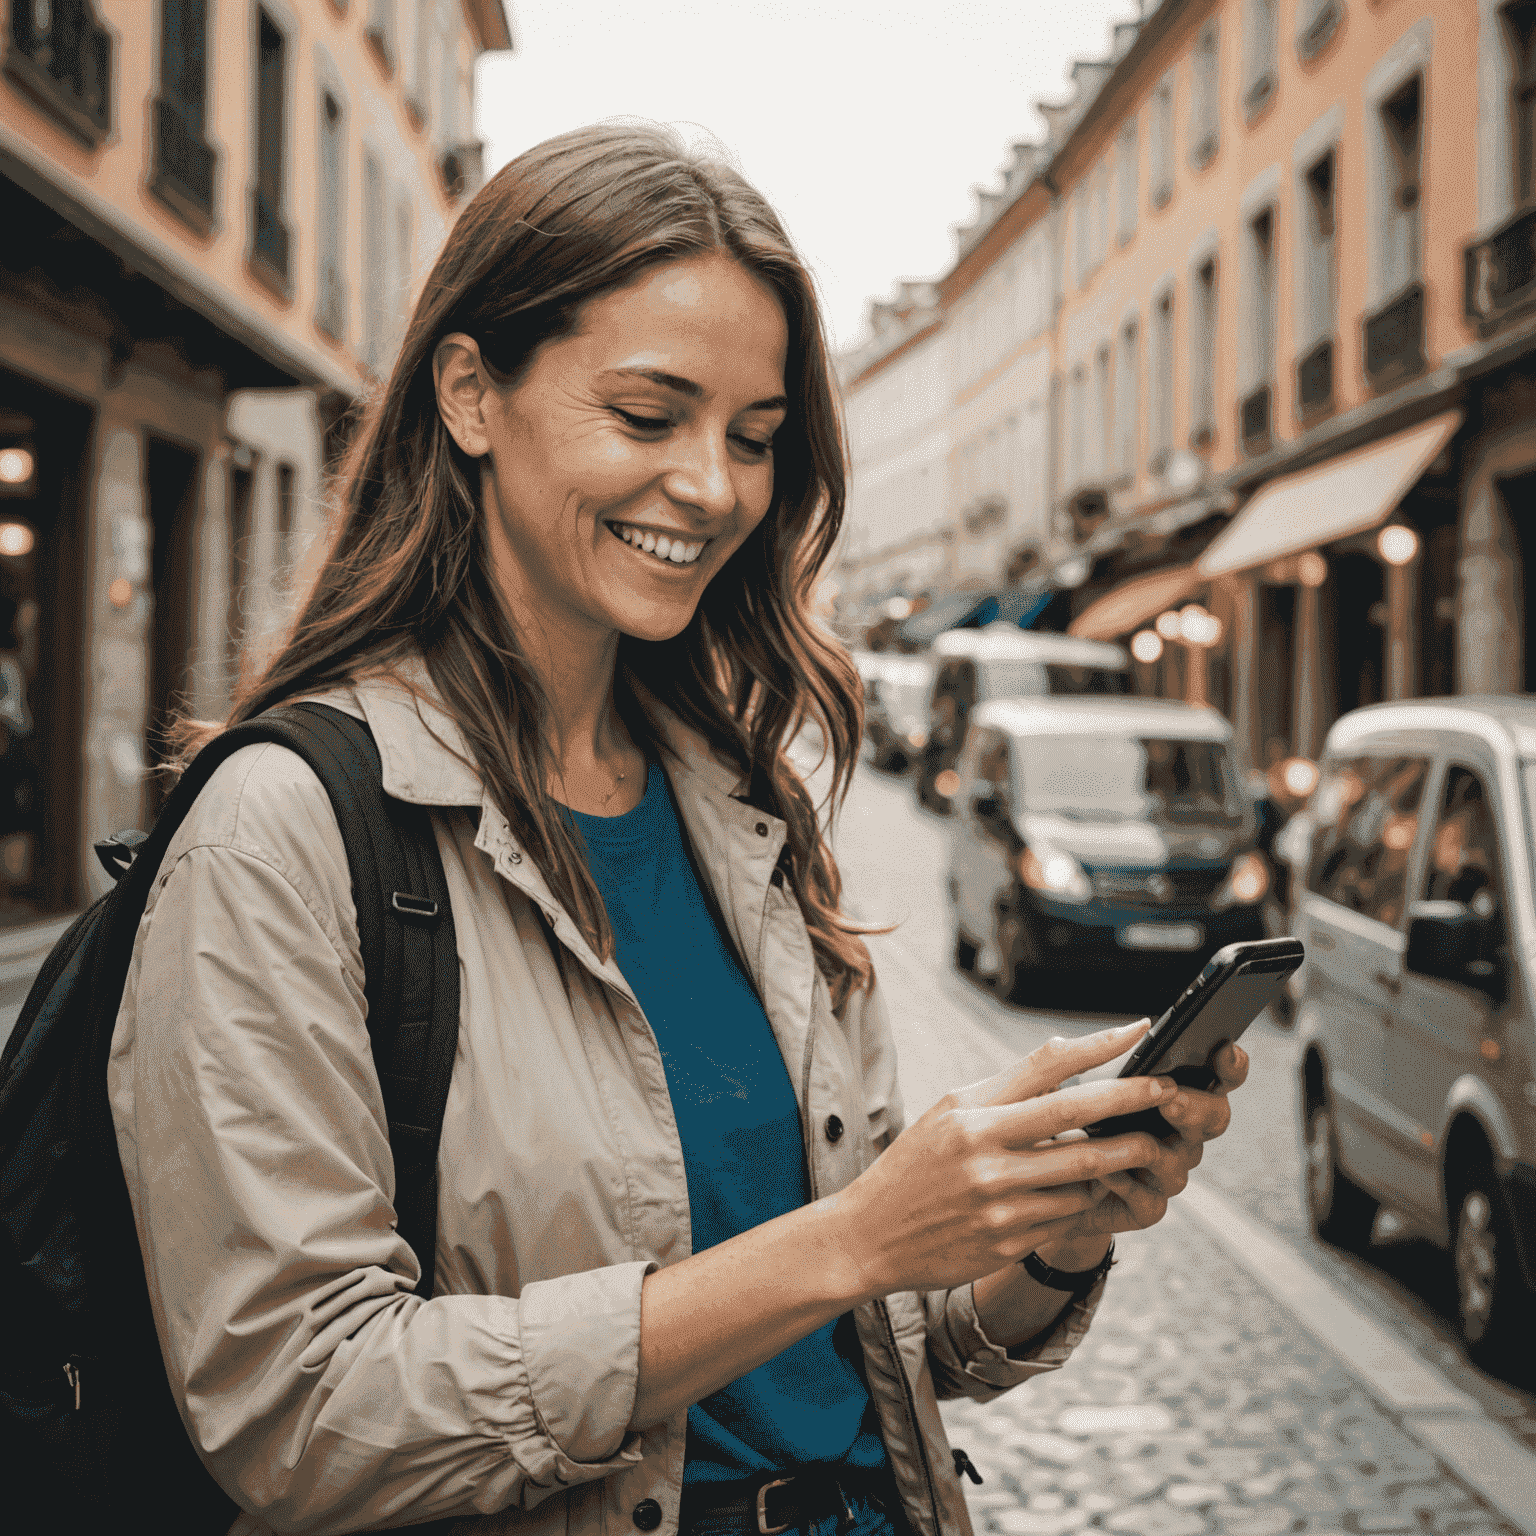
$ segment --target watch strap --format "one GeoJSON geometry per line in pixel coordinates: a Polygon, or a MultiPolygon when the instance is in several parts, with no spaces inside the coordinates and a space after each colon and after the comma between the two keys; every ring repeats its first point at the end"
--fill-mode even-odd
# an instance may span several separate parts
{"type": "Polygon", "coordinates": [[[1103,1258],[1097,1265],[1085,1270],[1070,1271],[1053,1268],[1032,1251],[1020,1261],[1026,1272],[1038,1283],[1048,1288],[1080,1296],[1086,1294],[1107,1273],[1114,1263],[1114,1242],[1113,1238],[1103,1258]]]}

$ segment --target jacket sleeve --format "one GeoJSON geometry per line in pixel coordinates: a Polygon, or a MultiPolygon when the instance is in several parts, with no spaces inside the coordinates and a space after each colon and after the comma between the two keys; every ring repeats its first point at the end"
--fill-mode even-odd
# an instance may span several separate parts
{"type": "Polygon", "coordinates": [[[344,848],[322,786],[302,761],[276,747],[250,747],[223,764],[166,858],[141,926],[112,1046],[108,1089],[167,1371],[188,1430],[215,1479],[246,1509],[280,1531],[343,1532],[531,1506],[551,1494],[640,1460],[640,1437],[627,1431],[638,1375],[641,1261],[527,1285],[520,1295],[414,1295],[418,1259],[395,1230],[387,1123],[367,1033],[361,970],[344,848]]]}
{"type": "MultiPolygon", "coordinates": [[[[967,1397],[984,1402],[1040,1373],[1061,1368],[1086,1333],[1108,1283],[1105,1276],[1086,1297],[1071,1301],[1050,1330],[1030,1341],[1026,1350],[1007,1348],[990,1340],[977,1312],[971,1285],[924,1293],[915,1298],[925,1322],[928,1361],[939,1398],[967,1397]]],[[[884,999],[877,980],[867,994],[855,994],[848,1007],[859,1015],[846,1021],[855,1029],[862,1060],[864,1097],[871,1138],[878,1153],[905,1128],[904,1110],[897,1072],[896,1047],[884,999]]],[[[906,1310],[891,1299],[893,1315],[906,1310]]]]}

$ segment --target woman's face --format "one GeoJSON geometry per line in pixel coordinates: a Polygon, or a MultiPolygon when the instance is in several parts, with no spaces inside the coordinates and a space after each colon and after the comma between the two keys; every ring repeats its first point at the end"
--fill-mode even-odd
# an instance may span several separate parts
{"type": "Polygon", "coordinates": [[[496,578],[516,620],[532,620],[554,641],[607,640],[619,632],[649,640],[669,639],[686,627],[706,586],[767,513],[774,487],[772,438],[786,416],[787,323],[773,290],[728,256],[710,255],[679,260],[650,270],[632,285],[589,301],[574,332],[540,348],[514,388],[492,387],[472,343],[450,336],[438,350],[439,401],[446,422],[465,451],[482,456],[482,499],[496,578]]]}

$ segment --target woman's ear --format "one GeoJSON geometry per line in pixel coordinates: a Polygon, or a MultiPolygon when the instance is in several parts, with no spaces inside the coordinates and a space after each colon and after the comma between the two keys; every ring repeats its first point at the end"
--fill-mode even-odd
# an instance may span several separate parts
{"type": "Polygon", "coordinates": [[[439,412],[450,434],[461,449],[471,457],[481,457],[489,452],[491,444],[485,416],[485,407],[492,388],[477,342],[465,333],[451,333],[438,343],[433,356],[434,383],[439,412]]]}

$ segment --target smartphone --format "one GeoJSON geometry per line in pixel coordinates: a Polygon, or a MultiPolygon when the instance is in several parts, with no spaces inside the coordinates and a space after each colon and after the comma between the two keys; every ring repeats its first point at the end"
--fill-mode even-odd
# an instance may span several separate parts
{"type": "MultiPolygon", "coordinates": [[[[1304,945],[1293,937],[1233,943],[1218,951],[1200,974],[1144,1036],[1117,1075],[1121,1078],[1149,1075],[1169,1076],[1180,1086],[1203,1090],[1213,1087],[1217,1076],[1208,1061],[1221,1044],[1237,1040],[1251,1022],[1277,997],[1304,959],[1304,945]]],[[[1085,1128],[1090,1136],[1101,1137],[1143,1130],[1162,1137],[1177,1131],[1155,1108],[1106,1119],[1085,1128]]]]}

